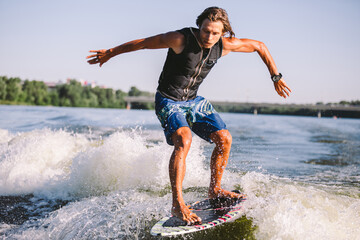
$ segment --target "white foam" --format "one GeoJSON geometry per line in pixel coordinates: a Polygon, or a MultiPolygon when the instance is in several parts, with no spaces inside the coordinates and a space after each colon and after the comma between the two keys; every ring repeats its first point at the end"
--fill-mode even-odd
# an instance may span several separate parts
{"type": "Polygon", "coordinates": [[[46,188],[62,180],[67,174],[71,165],[73,156],[84,148],[89,143],[84,137],[78,136],[74,136],[64,131],[52,131],[47,128],[42,130],[36,130],[25,133],[21,133],[9,138],[7,142],[2,144],[0,151],[0,194],[3,195],[29,194],[46,188]]]}
{"type": "MultiPolygon", "coordinates": [[[[168,164],[173,148],[163,142],[156,144],[149,143],[143,135],[140,130],[116,132],[106,138],[95,141],[90,141],[83,135],[79,134],[75,135],[62,130],[41,129],[19,134],[8,138],[8,142],[2,144],[0,150],[0,195],[40,194],[50,198],[59,198],[95,196],[117,190],[140,188],[157,190],[169,186],[168,164]]],[[[209,171],[204,168],[203,163],[204,157],[200,139],[195,138],[187,159],[187,172],[184,183],[184,188],[194,186],[208,186],[210,175],[209,171]]]]}
{"type": "Polygon", "coordinates": [[[252,172],[245,175],[242,179],[242,184],[241,184],[248,196],[246,203],[246,212],[247,216],[252,217],[255,224],[259,227],[256,236],[259,239],[360,239],[360,199],[353,198],[348,196],[336,194],[328,189],[323,189],[314,186],[299,184],[257,173],[252,172]]]}
{"type": "MultiPolygon", "coordinates": [[[[150,145],[136,132],[132,133],[126,132],[117,132],[105,139],[99,146],[90,148],[86,151],[81,153],[74,159],[69,180],[73,193],[82,196],[87,196],[98,195],[107,192],[118,190],[124,190],[138,188],[157,190],[169,185],[168,164],[172,149],[165,143],[154,145],[150,145]]],[[[204,179],[204,175],[209,175],[202,165],[202,155],[199,151],[199,143],[195,142],[193,149],[189,154],[187,161],[187,177],[184,182],[184,187],[194,185],[205,184],[204,179]]]]}
{"type": "Polygon", "coordinates": [[[81,201],[73,202],[62,208],[54,212],[48,217],[39,221],[38,227],[30,227],[25,225],[11,237],[17,239],[98,239],[144,239],[144,236],[149,236],[150,221],[161,218],[164,215],[168,214],[171,202],[168,196],[159,198],[153,197],[147,194],[129,190],[125,192],[113,192],[107,195],[88,198],[81,201]]]}
{"type": "Polygon", "coordinates": [[[12,136],[9,132],[8,130],[4,129],[0,129],[0,146],[4,145],[3,144],[8,142],[12,137],[12,136]]]}

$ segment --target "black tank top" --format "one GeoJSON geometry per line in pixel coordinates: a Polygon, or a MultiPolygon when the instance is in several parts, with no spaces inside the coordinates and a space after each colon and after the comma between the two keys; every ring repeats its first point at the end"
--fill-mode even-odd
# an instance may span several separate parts
{"type": "Polygon", "coordinates": [[[157,90],[165,97],[177,101],[193,100],[197,95],[198,88],[222,54],[222,42],[221,38],[211,49],[205,49],[201,48],[194,34],[199,31],[199,29],[193,28],[185,28],[177,31],[185,35],[185,47],[181,53],[177,54],[170,48],[169,48],[166,60],[161,74],[159,80],[159,84],[157,90]]]}

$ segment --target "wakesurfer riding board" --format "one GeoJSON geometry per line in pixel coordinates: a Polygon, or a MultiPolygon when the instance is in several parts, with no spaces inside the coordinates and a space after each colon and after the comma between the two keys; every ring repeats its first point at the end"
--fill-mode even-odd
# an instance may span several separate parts
{"type": "Polygon", "coordinates": [[[198,216],[202,219],[202,224],[192,225],[186,225],[186,223],[178,218],[173,216],[163,218],[152,227],[151,231],[151,235],[156,236],[171,236],[199,231],[211,228],[220,225],[224,223],[233,221],[240,217],[243,213],[243,203],[246,199],[245,197],[238,199],[205,199],[205,200],[196,202],[190,205],[190,209],[198,216]]]}

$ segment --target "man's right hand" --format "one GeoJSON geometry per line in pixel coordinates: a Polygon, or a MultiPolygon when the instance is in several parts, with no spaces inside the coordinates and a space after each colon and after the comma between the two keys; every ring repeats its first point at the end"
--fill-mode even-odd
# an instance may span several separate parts
{"type": "Polygon", "coordinates": [[[90,50],[89,52],[93,53],[97,53],[92,55],[87,56],[88,62],[90,64],[99,64],[100,67],[112,57],[110,50],[103,49],[101,50],[90,50]]]}

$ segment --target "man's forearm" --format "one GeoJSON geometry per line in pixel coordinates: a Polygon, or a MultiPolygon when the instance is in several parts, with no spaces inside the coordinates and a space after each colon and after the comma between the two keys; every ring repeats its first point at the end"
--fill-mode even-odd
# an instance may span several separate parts
{"type": "Polygon", "coordinates": [[[111,57],[113,57],[117,55],[129,52],[136,51],[141,49],[145,49],[144,44],[145,39],[138,39],[119,45],[119,46],[106,50],[110,53],[111,57]]]}
{"type": "Polygon", "coordinates": [[[272,57],[269,51],[264,43],[260,42],[258,47],[256,50],[260,56],[267,67],[269,71],[271,76],[276,75],[280,74],[279,73],[276,66],[275,62],[272,57]]]}
{"type": "Polygon", "coordinates": [[[112,57],[120,54],[139,50],[144,49],[152,49],[167,48],[168,46],[163,40],[162,35],[163,37],[163,33],[158,35],[146,38],[134,40],[115,47],[108,50],[111,54],[112,57]]]}

